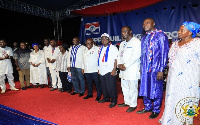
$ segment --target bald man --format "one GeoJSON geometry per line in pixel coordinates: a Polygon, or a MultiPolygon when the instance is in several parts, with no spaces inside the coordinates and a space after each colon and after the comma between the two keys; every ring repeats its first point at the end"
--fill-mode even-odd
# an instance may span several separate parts
{"type": "Polygon", "coordinates": [[[98,73],[98,53],[99,47],[95,46],[94,43],[93,39],[92,38],[88,38],[86,41],[86,47],[88,48],[85,48],[83,57],[84,63],[84,69],[82,69],[83,74],[84,73],[86,80],[88,90],[88,94],[82,99],[88,99],[93,97],[93,81],[94,81],[96,86],[97,92],[97,96],[95,100],[95,101],[99,101],[101,97],[102,92],[101,89],[100,81],[98,73]]]}
{"type": "Polygon", "coordinates": [[[153,119],[157,117],[159,114],[163,96],[163,72],[167,64],[168,58],[168,49],[169,51],[168,39],[165,33],[163,31],[155,29],[155,23],[153,19],[149,18],[148,18],[144,20],[143,25],[144,31],[146,32],[145,36],[141,39],[142,43],[141,48],[141,79],[139,96],[143,96],[144,106],[145,106],[143,110],[137,111],[138,114],[144,114],[142,113],[152,112],[152,113],[149,117],[149,119],[153,119]]]}

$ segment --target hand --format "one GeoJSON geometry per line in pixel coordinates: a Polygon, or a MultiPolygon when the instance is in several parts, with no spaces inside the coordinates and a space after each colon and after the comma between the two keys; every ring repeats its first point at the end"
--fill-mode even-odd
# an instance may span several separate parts
{"type": "Polygon", "coordinates": [[[70,67],[67,67],[68,72],[70,72],[70,67]]]}
{"type": "Polygon", "coordinates": [[[47,59],[48,63],[51,63],[50,59],[48,57],[47,59]]]}
{"type": "Polygon", "coordinates": [[[123,64],[119,64],[118,66],[121,71],[125,71],[126,69],[125,65],[123,64]]]}
{"type": "Polygon", "coordinates": [[[114,76],[116,75],[116,70],[112,70],[111,75],[114,76]]]}
{"type": "Polygon", "coordinates": [[[84,69],[82,69],[82,74],[84,74],[84,69]]]}
{"type": "Polygon", "coordinates": [[[163,80],[163,72],[158,72],[157,75],[157,80],[163,80]]]}
{"type": "Polygon", "coordinates": [[[41,64],[35,64],[35,67],[37,67],[41,64]]]}
{"type": "Polygon", "coordinates": [[[55,59],[53,59],[49,62],[53,63],[57,60],[55,59]]]}
{"type": "Polygon", "coordinates": [[[20,71],[20,69],[18,65],[16,68],[17,71],[20,71]]]}
{"type": "Polygon", "coordinates": [[[7,53],[5,57],[3,58],[8,59],[9,59],[9,55],[7,53]]]}
{"type": "Polygon", "coordinates": [[[122,66],[121,70],[124,71],[126,70],[126,68],[124,64],[122,64],[122,66]]]}

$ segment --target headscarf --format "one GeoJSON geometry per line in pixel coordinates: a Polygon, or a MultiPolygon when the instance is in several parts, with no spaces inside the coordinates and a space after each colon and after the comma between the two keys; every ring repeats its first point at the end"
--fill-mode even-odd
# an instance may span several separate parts
{"type": "Polygon", "coordinates": [[[196,34],[200,32],[200,24],[195,23],[193,22],[189,22],[185,21],[183,24],[183,26],[187,28],[191,33],[192,31],[192,37],[193,39],[196,35],[196,34]]]}
{"type": "Polygon", "coordinates": [[[34,45],[40,46],[37,44],[39,43],[34,43],[33,42],[32,47],[34,47],[34,45]]]}

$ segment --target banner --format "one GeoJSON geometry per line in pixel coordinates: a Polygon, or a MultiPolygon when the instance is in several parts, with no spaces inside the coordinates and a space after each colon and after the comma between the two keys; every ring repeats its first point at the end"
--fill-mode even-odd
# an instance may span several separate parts
{"type": "Polygon", "coordinates": [[[81,43],[84,44],[87,38],[93,38],[94,41],[99,45],[101,45],[101,40],[100,36],[104,33],[108,33],[113,44],[116,44],[121,42],[122,41],[121,34],[121,27],[125,26],[129,26],[132,28],[133,36],[138,38],[141,39],[145,32],[143,30],[143,23],[144,19],[149,18],[153,18],[156,24],[155,26],[158,30],[162,30],[167,34],[168,38],[169,39],[176,40],[178,37],[178,32],[177,32],[184,21],[190,21],[195,22],[200,24],[200,15],[199,17],[200,9],[200,1],[198,0],[166,0],[166,1],[158,3],[148,7],[125,13],[115,14],[106,16],[92,17],[83,17],[81,20],[81,25],[80,32],[79,36],[81,40],[81,43]]]}

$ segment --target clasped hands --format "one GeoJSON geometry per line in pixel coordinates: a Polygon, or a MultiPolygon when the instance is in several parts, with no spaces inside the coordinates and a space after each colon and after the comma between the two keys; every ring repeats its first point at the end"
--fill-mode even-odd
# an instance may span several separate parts
{"type": "Polygon", "coordinates": [[[35,64],[31,63],[31,64],[33,67],[37,67],[41,64],[39,63],[40,64],[35,64]]]}
{"type": "Polygon", "coordinates": [[[119,64],[118,66],[121,71],[125,71],[126,69],[125,65],[123,64],[119,64]]]}
{"type": "Polygon", "coordinates": [[[48,63],[54,63],[55,61],[55,59],[49,60],[51,59],[47,58],[48,63]]]}

